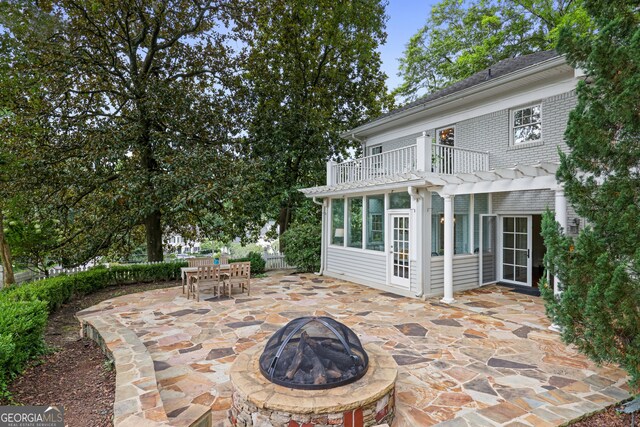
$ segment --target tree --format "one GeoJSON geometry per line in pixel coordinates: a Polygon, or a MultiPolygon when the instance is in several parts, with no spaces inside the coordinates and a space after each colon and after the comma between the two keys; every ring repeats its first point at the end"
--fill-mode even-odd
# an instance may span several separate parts
{"type": "Polygon", "coordinates": [[[384,75],[380,70],[381,61],[377,48],[385,39],[385,3],[378,0],[338,2],[330,0],[305,0],[293,2],[278,0],[265,0],[258,3],[254,32],[250,40],[246,78],[249,88],[250,122],[244,154],[248,190],[237,217],[243,225],[252,224],[254,232],[271,219],[276,220],[281,234],[286,231],[303,199],[298,189],[323,183],[325,179],[326,161],[332,158],[347,157],[349,149],[360,146],[357,142],[340,139],[341,133],[379,114],[387,100],[384,75]]]}
{"type": "Polygon", "coordinates": [[[640,179],[638,167],[640,161],[640,12],[635,1],[623,0],[585,0],[584,7],[596,26],[593,30],[585,33],[577,26],[564,28],[560,35],[559,47],[575,67],[583,68],[588,77],[578,85],[578,104],[570,116],[565,138],[570,150],[568,154],[562,154],[558,178],[564,185],[566,195],[580,216],[586,218],[588,226],[574,239],[568,238],[550,216],[546,219],[543,231],[547,248],[546,266],[562,283],[562,295],[556,300],[550,287],[542,287],[549,316],[563,328],[562,338],[597,362],[614,362],[626,369],[636,390],[640,389],[640,250],[637,243],[640,239],[640,179]]]}
{"type": "MultiPolygon", "coordinates": [[[[40,101],[48,107],[45,114],[31,116],[18,109],[14,113],[24,121],[40,122],[45,130],[39,135],[31,134],[32,153],[38,151],[34,171],[47,188],[43,193],[44,201],[54,207],[68,238],[64,241],[75,245],[62,255],[71,262],[81,262],[115,245],[127,243],[136,227],[144,226],[148,260],[154,261],[163,259],[163,233],[172,231],[187,236],[206,229],[211,222],[203,219],[222,210],[234,153],[232,138],[240,130],[235,92],[240,82],[237,70],[241,55],[231,47],[241,28],[240,1],[176,0],[130,2],[125,0],[108,2],[57,0],[35,9],[34,13],[45,14],[54,22],[46,38],[18,37],[21,28],[11,21],[2,23],[29,54],[29,61],[18,62],[13,69],[16,77],[30,69],[48,76],[40,101]]],[[[24,1],[12,1],[15,14],[26,8],[24,1]]],[[[18,134],[13,141],[16,145],[25,142],[18,134]]]]}
{"type": "Polygon", "coordinates": [[[567,25],[578,22],[585,25],[579,5],[581,1],[513,0],[443,0],[433,7],[425,25],[410,38],[400,62],[400,74],[404,81],[393,93],[406,101],[411,101],[424,94],[433,92],[472,75],[504,59],[553,48],[558,26],[567,25]]]}
{"type": "Polygon", "coordinates": [[[17,203],[21,193],[33,188],[39,184],[31,172],[33,158],[27,152],[26,147],[31,145],[29,139],[23,136],[39,134],[40,128],[36,122],[28,126],[21,115],[15,114],[19,111],[28,112],[32,116],[41,109],[40,96],[41,83],[46,77],[24,66],[19,73],[17,64],[24,64],[30,61],[30,53],[22,49],[18,40],[28,37],[38,38],[49,31],[51,22],[40,15],[31,13],[34,9],[26,6],[20,10],[13,10],[8,3],[2,2],[0,8],[1,24],[5,27],[0,34],[0,125],[2,140],[0,147],[0,256],[4,270],[2,286],[10,286],[15,282],[11,239],[6,234],[9,230],[9,223],[13,222],[12,217],[26,218],[26,200],[17,203]],[[15,135],[21,135],[20,143],[16,143],[15,135]],[[10,27],[14,30],[12,34],[6,29],[10,27]]]}

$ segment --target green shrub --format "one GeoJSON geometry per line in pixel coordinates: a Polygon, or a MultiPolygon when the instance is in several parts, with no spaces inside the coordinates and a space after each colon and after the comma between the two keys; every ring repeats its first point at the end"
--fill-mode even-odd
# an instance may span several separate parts
{"type": "Polygon", "coordinates": [[[43,334],[46,326],[47,318],[46,302],[37,301],[0,301],[0,393],[5,389],[8,381],[23,369],[28,360],[42,353],[44,348],[43,334]]]}
{"type": "Polygon", "coordinates": [[[242,258],[234,259],[230,259],[229,262],[251,262],[251,274],[254,275],[261,274],[265,272],[266,261],[265,261],[260,253],[256,252],[250,252],[246,257],[242,258]]]}
{"type": "Polygon", "coordinates": [[[6,289],[0,295],[15,301],[29,301],[38,300],[47,302],[48,311],[52,312],[73,298],[91,293],[109,286],[121,284],[175,280],[180,279],[180,269],[188,265],[183,262],[177,263],[162,263],[147,265],[142,264],[125,266],[114,266],[110,268],[95,268],[87,271],[69,275],[62,275],[6,289]]]}
{"type": "Polygon", "coordinates": [[[318,223],[300,223],[292,225],[280,238],[282,247],[284,248],[285,260],[290,265],[295,265],[300,271],[311,272],[320,270],[321,246],[321,225],[318,223]]]}
{"type": "Polygon", "coordinates": [[[4,289],[0,293],[0,395],[4,394],[9,380],[23,369],[26,362],[41,353],[44,347],[43,335],[48,315],[73,298],[91,293],[113,285],[132,283],[176,280],[180,278],[180,268],[188,266],[184,261],[177,263],[161,263],[149,265],[114,266],[108,269],[103,267],[95,268],[71,275],[63,275],[4,289]]]}

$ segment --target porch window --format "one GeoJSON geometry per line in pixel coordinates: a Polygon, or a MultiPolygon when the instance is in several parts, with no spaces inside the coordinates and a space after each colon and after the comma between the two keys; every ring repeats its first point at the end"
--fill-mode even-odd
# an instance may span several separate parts
{"type": "Polygon", "coordinates": [[[469,221],[470,203],[470,195],[457,195],[454,199],[454,254],[460,254],[471,253],[470,246],[469,232],[470,225],[469,221]]]}
{"type": "Polygon", "coordinates": [[[390,193],[390,209],[410,209],[411,205],[410,195],[405,191],[395,193],[390,193]]]}
{"type": "MultiPolygon", "coordinates": [[[[470,195],[459,195],[454,197],[454,253],[459,254],[470,253],[470,247],[469,230],[470,226],[469,219],[470,195]]],[[[432,235],[432,256],[444,256],[444,199],[433,192],[432,197],[432,215],[431,219],[432,235]]]]}
{"type": "Polygon", "coordinates": [[[540,104],[538,104],[512,111],[512,139],[513,145],[516,145],[541,140],[541,108],[540,104]]]}
{"type": "Polygon", "coordinates": [[[474,253],[478,253],[480,244],[479,236],[479,232],[481,224],[480,215],[489,213],[489,197],[486,193],[484,194],[475,194],[474,197],[474,241],[474,253]]]}
{"type": "Polygon", "coordinates": [[[349,198],[348,201],[347,223],[348,227],[347,240],[347,246],[355,248],[362,248],[362,235],[363,213],[363,200],[362,196],[357,198],[349,198]]]}
{"type": "Polygon", "coordinates": [[[345,233],[344,226],[344,199],[332,199],[331,204],[331,216],[332,220],[331,237],[331,244],[343,246],[345,233]]]}
{"type": "Polygon", "coordinates": [[[366,249],[380,251],[384,251],[384,195],[375,195],[366,197],[367,226],[366,235],[366,249]]]}

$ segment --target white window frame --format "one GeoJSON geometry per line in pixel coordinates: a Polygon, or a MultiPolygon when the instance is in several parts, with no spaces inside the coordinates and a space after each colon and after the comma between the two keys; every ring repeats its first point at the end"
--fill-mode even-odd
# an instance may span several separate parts
{"type": "MultiPolygon", "coordinates": [[[[538,144],[542,143],[544,139],[543,121],[543,109],[542,102],[540,101],[529,104],[520,106],[510,109],[509,118],[509,136],[510,146],[517,146],[515,147],[525,146],[531,144],[538,144]],[[516,112],[529,108],[535,107],[539,107],[540,111],[540,118],[538,123],[540,124],[540,139],[516,143],[514,135],[515,125],[514,126],[515,120],[514,120],[516,112]]],[[[529,126],[533,123],[528,123],[530,124],[518,126],[521,127],[529,126]]]]}
{"type": "Polygon", "coordinates": [[[379,145],[376,145],[369,147],[369,154],[370,156],[383,153],[382,152],[382,144],[377,144],[379,145]],[[381,151],[378,153],[374,153],[374,149],[375,150],[378,149],[381,151]]]}
{"type": "Polygon", "coordinates": [[[335,247],[347,247],[346,243],[347,239],[347,226],[346,222],[347,218],[347,207],[348,203],[345,197],[330,198],[329,215],[329,241],[329,245],[335,247]],[[334,225],[333,216],[333,209],[335,200],[342,200],[343,204],[343,240],[342,244],[333,243],[333,229],[334,225]]]}
{"type": "Polygon", "coordinates": [[[449,125],[440,127],[435,130],[435,144],[439,145],[443,145],[441,144],[440,143],[439,134],[441,130],[452,128],[454,132],[454,144],[451,146],[455,148],[457,136],[457,125],[453,124],[449,125]]]}

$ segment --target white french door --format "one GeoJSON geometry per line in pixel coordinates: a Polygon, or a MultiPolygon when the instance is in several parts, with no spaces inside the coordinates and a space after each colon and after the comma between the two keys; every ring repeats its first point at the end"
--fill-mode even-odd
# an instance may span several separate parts
{"type": "Polygon", "coordinates": [[[532,236],[532,220],[531,216],[500,216],[501,228],[500,239],[501,245],[500,272],[500,280],[506,282],[520,285],[531,286],[531,271],[532,267],[531,258],[532,236]]]}
{"type": "Polygon", "coordinates": [[[408,214],[389,214],[390,244],[388,255],[389,271],[389,284],[402,287],[409,289],[410,285],[410,265],[409,261],[410,235],[410,226],[409,224],[410,218],[408,214]]]}

